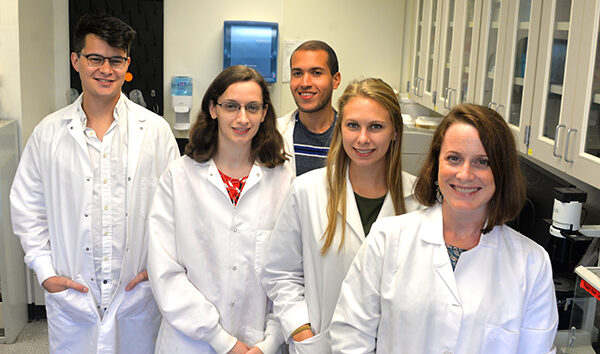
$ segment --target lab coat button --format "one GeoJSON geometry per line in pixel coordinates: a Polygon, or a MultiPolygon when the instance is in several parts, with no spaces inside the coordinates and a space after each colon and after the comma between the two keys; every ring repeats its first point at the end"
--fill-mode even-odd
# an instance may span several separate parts
{"type": "Polygon", "coordinates": [[[88,176],[86,179],[87,183],[88,182],[91,180],[88,176]]]}
{"type": "Polygon", "coordinates": [[[104,152],[103,157],[106,158],[107,156],[106,152],[105,154],[104,152]]]}
{"type": "Polygon", "coordinates": [[[105,185],[107,183],[107,179],[104,179],[103,182],[105,185]]]}
{"type": "Polygon", "coordinates": [[[131,177],[128,177],[127,180],[130,181],[131,181],[131,177]]]}
{"type": "Polygon", "coordinates": [[[89,217],[88,216],[87,212],[86,214],[84,214],[85,217],[89,217]]]}
{"type": "Polygon", "coordinates": [[[103,280],[103,284],[107,284],[109,282],[107,280],[103,280]]]}
{"type": "Polygon", "coordinates": [[[85,250],[87,252],[89,252],[90,248],[89,250],[89,247],[86,247],[85,250]]]}
{"type": "Polygon", "coordinates": [[[233,229],[233,232],[237,232],[237,228],[235,226],[233,229]]]}
{"type": "Polygon", "coordinates": [[[109,261],[109,257],[104,257],[103,261],[104,260],[105,261],[109,261]]]}
{"type": "Polygon", "coordinates": [[[236,268],[238,267],[234,266],[232,267],[233,271],[236,271],[238,269],[236,268]]]}
{"type": "Polygon", "coordinates": [[[106,211],[110,208],[107,206],[108,205],[104,206],[104,210],[106,210],[106,211]]]}

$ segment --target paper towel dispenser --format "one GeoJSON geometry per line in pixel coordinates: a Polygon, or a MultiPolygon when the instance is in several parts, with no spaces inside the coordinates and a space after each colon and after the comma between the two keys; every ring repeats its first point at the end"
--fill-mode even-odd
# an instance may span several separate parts
{"type": "Polygon", "coordinates": [[[278,24],[269,22],[245,21],[224,21],[224,40],[223,69],[235,65],[242,65],[253,68],[259,72],[268,83],[276,83],[277,75],[278,33],[278,24]]]}

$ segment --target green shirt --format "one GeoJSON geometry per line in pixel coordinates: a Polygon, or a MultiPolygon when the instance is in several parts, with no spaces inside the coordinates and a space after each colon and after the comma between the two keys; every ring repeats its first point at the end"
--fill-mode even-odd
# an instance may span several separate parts
{"type": "Polygon", "coordinates": [[[365,198],[361,196],[356,193],[354,193],[362,225],[364,230],[365,236],[367,236],[373,223],[375,222],[378,216],[382,206],[385,199],[385,195],[381,197],[373,199],[369,198],[365,198]]]}

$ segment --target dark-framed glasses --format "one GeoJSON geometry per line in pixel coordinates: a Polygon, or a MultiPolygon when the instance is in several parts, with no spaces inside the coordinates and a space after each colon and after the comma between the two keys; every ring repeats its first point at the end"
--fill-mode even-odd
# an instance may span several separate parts
{"type": "Polygon", "coordinates": [[[119,69],[123,68],[127,61],[127,57],[117,56],[107,57],[97,54],[84,54],[80,52],[77,54],[83,56],[87,59],[88,66],[93,67],[99,67],[103,65],[105,60],[108,60],[109,64],[112,68],[119,69]]]}
{"type": "Polygon", "coordinates": [[[257,114],[267,107],[267,104],[263,104],[258,102],[252,102],[242,106],[240,104],[234,101],[226,101],[219,103],[217,101],[216,105],[220,106],[224,110],[229,113],[238,113],[241,109],[243,107],[248,114],[257,114]]]}

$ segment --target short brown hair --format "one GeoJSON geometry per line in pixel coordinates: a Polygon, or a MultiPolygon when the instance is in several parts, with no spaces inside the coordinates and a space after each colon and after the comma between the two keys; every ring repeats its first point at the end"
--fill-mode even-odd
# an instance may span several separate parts
{"type": "Polygon", "coordinates": [[[431,206],[438,202],[438,188],[436,184],[438,177],[441,146],[446,132],[450,126],[457,122],[462,122],[473,126],[479,132],[479,137],[488,157],[494,180],[495,192],[488,204],[487,226],[482,230],[484,234],[492,230],[494,226],[504,224],[518,215],[525,201],[525,182],[520,168],[515,139],[512,132],[505,121],[496,111],[484,106],[469,104],[463,104],[454,107],[442,121],[434,133],[430,148],[415,185],[415,197],[422,205],[431,206]]]}
{"type": "Polygon", "coordinates": [[[234,83],[252,81],[257,83],[261,88],[263,99],[263,104],[267,105],[267,111],[265,117],[252,141],[250,155],[251,160],[269,168],[283,164],[287,159],[284,152],[283,138],[276,128],[276,114],[271,101],[267,85],[263,77],[254,69],[237,64],[222,71],[209,86],[202,100],[201,109],[196,121],[192,126],[189,133],[189,141],[185,149],[185,154],[198,162],[206,162],[216,154],[218,147],[218,122],[210,116],[210,102],[217,103],[219,97],[234,83]]]}
{"type": "Polygon", "coordinates": [[[112,47],[118,48],[126,52],[129,57],[132,42],[137,32],[130,26],[121,20],[113,16],[106,14],[95,15],[89,14],[85,14],[80,18],[75,27],[73,39],[73,52],[78,53],[84,48],[87,34],[94,34],[106,42],[112,47]]]}

